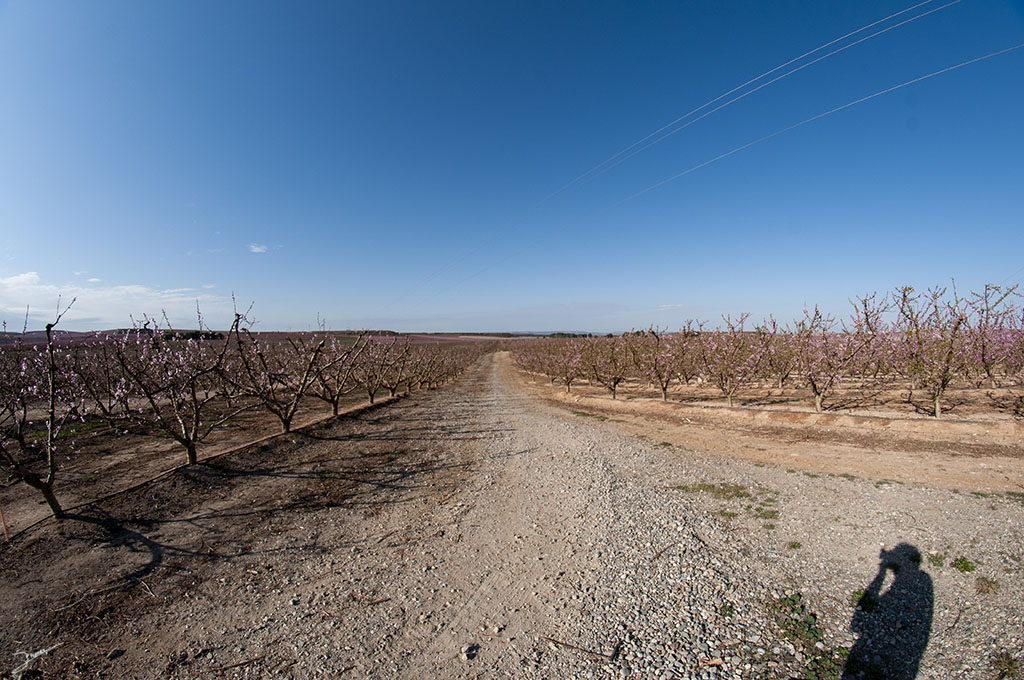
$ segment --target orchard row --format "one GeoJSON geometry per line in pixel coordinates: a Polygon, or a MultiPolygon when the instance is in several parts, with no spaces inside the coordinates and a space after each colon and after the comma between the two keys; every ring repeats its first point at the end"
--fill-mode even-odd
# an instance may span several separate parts
{"type": "Polygon", "coordinates": [[[620,386],[630,381],[655,386],[666,401],[672,385],[706,385],[718,390],[731,407],[744,388],[793,386],[808,389],[818,413],[842,383],[878,388],[901,386],[926,392],[933,416],[940,417],[944,395],[953,383],[967,383],[977,387],[1020,386],[1024,377],[1024,327],[1016,290],[990,285],[966,298],[945,289],[933,289],[923,294],[906,287],[884,296],[871,295],[854,301],[850,317],[841,321],[815,310],[805,310],[802,318],[784,326],[772,318],[751,328],[747,314],[736,319],[724,317],[722,326],[712,329],[701,323],[688,323],[674,334],[653,328],[614,336],[547,340],[521,345],[514,351],[514,360],[523,368],[562,383],[568,392],[576,381],[586,380],[606,387],[614,399],[620,386]]]}
{"type": "Polygon", "coordinates": [[[112,332],[73,342],[61,341],[50,323],[44,341],[34,345],[15,335],[0,345],[0,459],[13,480],[23,482],[41,492],[56,517],[63,513],[53,489],[61,462],[75,451],[74,433],[85,423],[108,425],[111,433],[131,433],[172,439],[179,444],[188,464],[196,463],[199,444],[245,412],[261,410],[277,421],[283,433],[290,431],[301,403],[310,399],[324,402],[337,416],[343,404],[361,392],[372,403],[378,395],[438,386],[455,378],[488,349],[486,343],[412,343],[402,336],[372,337],[365,334],[310,333],[281,335],[252,333],[241,314],[227,333],[198,332],[178,333],[149,319],[127,331],[112,332]]]}

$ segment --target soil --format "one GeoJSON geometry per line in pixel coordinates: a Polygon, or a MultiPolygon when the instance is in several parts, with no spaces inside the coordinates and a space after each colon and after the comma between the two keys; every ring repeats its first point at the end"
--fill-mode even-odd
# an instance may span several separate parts
{"type": "Polygon", "coordinates": [[[766,419],[719,409],[700,422],[659,405],[569,395],[568,400],[514,371],[507,354],[488,355],[453,384],[240,448],[83,507],[62,522],[43,521],[0,550],[0,671],[44,678],[311,678],[315,677],[742,678],[838,677],[846,655],[865,650],[901,673],[920,662],[920,678],[995,678],[1001,663],[1020,662],[1024,615],[1024,504],[1014,494],[952,493],[932,467],[983,472],[979,480],[1019,479],[1021,456],[1010,433],[967,436],[962,431],[889,425],[895,435],[854,423],[766,419]],[[858,476],[813,472],[853,464],[858,456],[872,459],[858,476]],[[885,581],[874,614],[852,600],[885,581]],[[901,660],[891,660],[878,640],[902,640],[901,660]],[[905,484],[893,484],[900,466],[879,459],[903,454],[905,484]],[[962,438],[977,448],[951,449],[962,438]]]}
{"type": "MultiPolygon", "coordinates": [[[[70,509],[173,470],[185,463],[185,449],[167,435],[157,436],[115,431],[101,421],[91,420],[72,438],[61,440],[59,444],[70,449],[60,462],[55,490],[62,507],[70,509]]],[[[198,447],[199,459],[204,460],[281,433],[280,421],[263,411],[254,409],[240,414],[221,427],[214,430],[198,447]]],[[[9,483],[0,487],[0,502],[10,533],[15,534],[48,517],[51,513],[39,494],[21,484],[9,483]]],[[[298,429],[331,417],[331,407],[314,399],[307,399],[300,407],[293,423],[293,429],[298,429]]],[[[344,410],[358,409],[367,402],[364,395],[356,394],[344,401],[344,410]]]]}
{"type": "Polygon", "coordinates": [[[636,397],[622,392],[613,400],[604,388],[574,385],[571,394],[546,379],[524,375],[522,382],[537,398],[572,409],[577,416],[596,418],[614,428],[646,439],[722,455],[822,473],[849,474],[874,480],[889,480],[968,492],[1024,492],[1024,423],[973,402],[970,419],[962,413],[942,419],[914,415],[903,410],[861,409],[851,413],[816,413],[792,398],[787,401],[788,409],[760,404],[732,408],[713,401],[696,403],[673,399],[666,402],[655,396],[636,397]]]}

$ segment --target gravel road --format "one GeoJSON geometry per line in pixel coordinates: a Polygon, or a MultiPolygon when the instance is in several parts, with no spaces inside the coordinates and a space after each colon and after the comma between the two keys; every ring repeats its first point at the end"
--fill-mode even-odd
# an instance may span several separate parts
{"type": "MultiPolygon", "coordinates": [[[[254,677],[479,678],[994,678],[1022,655],[1024,613],[1024,505],[1011,497],[983,497],[863,479],[818,475],[701,454],[618,433],[613,424],[540,403],[524,390],[506,355],[490,355],[453,385],[409,398],[355,424],[342,424],[313,438],[298,437],[276,456],[323,461],[325,454],[392,456],[392,467],[358,501],[295,513],[235,559],[211,563],[182,597],[164,598],[122,630],[138,641],[106,670],[114,676],[156,667],[166,677],[254,677]]],[[[159,580],[147,582],[162,597],[159,580]]]]}

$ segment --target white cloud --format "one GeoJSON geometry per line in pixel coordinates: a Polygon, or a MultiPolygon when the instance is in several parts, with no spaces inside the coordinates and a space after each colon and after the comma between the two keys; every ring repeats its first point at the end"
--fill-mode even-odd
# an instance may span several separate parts
{"type": "Polygon", "coordinates": [[[249,248],[250,252],[255,253],[266,253],[268,249],[266,245],[253,243],[249,243],[249,248]]]}
{"type": "Polygon", "coordinates": [[[97,283],[102,281],[102,279],[93,277],[95,278],[91,278],[87,279],[88,284],[89,283],[97,283]]]}
{"type": "Polygon", "coordinates": [[[39,275],[35,272],[28,272],[20,274],[5,278],[0,278],[0,290],[6,287],[17,287],[32,286],[38,284],[40,280],[39,275]]]}
{"type": "Polygon", "coordinates": [[[138,319],[145,315],[162,317],[164,311],[175,326],[186,328],[195,327],[197,302],[202,310],[204,318],[211,326],[228,325],[232,317],[232,304],[230,298],[215,295],[192,288],[159,289],[143,285],[85,285],[74,283],[59,285],[43,282],[36,272],[28,272],[0,279],[0,320],[15,321],[24,318],[26,305],[29,309],[30,328],[39,328],[52,319],[56,312],[58,298],[64,307],[74,299],[74,304],[61,323],[61,327],[68,330],[94,330],[129,326],[133,317],[138,319]]]}
{"type": "Polygon", "coordinates": [[[216,285],[214,284],[209,283],[205,284],[202,284],[201,288],[206,289],[212,289],[216,287],[216,285]]]}
{"type": "Polygon", "coordinates": [[[657,311],[668,311],[682,308],[686,305],[682,304],[664,304],[659,306],[658,304],[657,311]]]}
{"type": "Polygon", "coordinates": [[[86,274],[89,272],[86,270],[82,270],[78,271],[74,271],[73,274],[76,276],[81,276],[86,274]]]}

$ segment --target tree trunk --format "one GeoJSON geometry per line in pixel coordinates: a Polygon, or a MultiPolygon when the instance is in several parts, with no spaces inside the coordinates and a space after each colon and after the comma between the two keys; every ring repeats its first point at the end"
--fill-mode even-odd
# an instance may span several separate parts
{"type": "Polygon", "coordinates": [[[54,518],[58,519],[62,519],[64,515],[63,510],[53,491],[53,485],[33,473],[29,472],[20,466],[16,466],[15,472],[27,485],[40,491],[51,511],[54,518]]]}
{"type": "Polygon", "coordinates": [[[62,519],[64,515],[63,510],[52,489],[52,485],[44,483],[39,489],[47,503],[51,511],[54,518],[58,519],[62,519]]]}
{"type": "Polygon", "coordinates": [[[733,395],[728,393],[727,398],[727,403],[729,407],[733,407],[733,395]]]}
{"type": "Polygon", "coordinates": [[[936,394],[933,398],[934,412],[934,418],[941,418],[941,413],[940,396],[936,394]]]}
{"type": "Polygon", "coordinates": [[[815,409],[816,413],[822,413],[823,407],[823,394],[815,394],[815,409]]]}
{"type": "Polygon", "coordinates": [[[197,445],[193,442],[189,442],[186,446],[186,457],[188,465],[193,465],[197,463],[197,445]]]}
{"type": "Polygon", "coordinates": [[[340,399],[332,402],[332,408],[333,414],[336,418],[339,414],[340,408],[340,399]]]}
{"type": "Polygon", "coordinates": [[[662,397],[663,401],[667,401],[667,387],[663,387],[661,391],[662,391],[662,397]]]}

